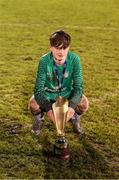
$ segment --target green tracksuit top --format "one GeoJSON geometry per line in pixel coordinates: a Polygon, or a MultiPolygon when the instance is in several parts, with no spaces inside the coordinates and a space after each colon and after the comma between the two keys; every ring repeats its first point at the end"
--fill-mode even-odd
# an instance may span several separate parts
{"type": "Polygon", "coordinates": [[[82,69],[79,56],[74,53],[70,51],[68,51],[68,52],[65,65],[56,65],[54,62],[53,55],[52,57],[52,52],[50,52],[41,57],[38,68],[35,86],[34,93],[35,99],[42,109],[47,112],[48,111],[53,108],[52,107],[52,103],[55,101],[57,96],[62,96],[68,99],[69,101],[69,106],[75,109],[80,100],[81,97],[83,93],[82,69]],[[59,84],[63,85],[61,86],[63,87],[59,88],[59,84]],[[55,68],[57,70],[57,74],[55,70],[55,68]]]}

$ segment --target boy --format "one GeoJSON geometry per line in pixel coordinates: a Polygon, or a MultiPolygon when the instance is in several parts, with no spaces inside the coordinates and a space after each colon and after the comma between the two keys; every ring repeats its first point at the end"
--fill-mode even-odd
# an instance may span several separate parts
{"type": "Polygon", "coordinates": [[[62,96],[68,99],[69,100],[68,115],[67,113],[68,120],[71,120],[73,127],[74,131],[77,133],[83,134],[83,129],[81,128],[80,121],[80,116],[86,111],[87,111],[89,104],[88,100],[84,94],[83,96],[83,87],[82,72],[82,68],[80,62],[80,57],[74,53],[70,51],[69,51],[71,40],[71,38],[69,34],[62,30],[60,30],[51,34],[50,39],[50,52],[41,57],[38,68],[35,86],[34,92],[34,96],[30,99],[29,106],[31,111],[34,115],[35,119],[33,126],[32,132],[33,132],[37,135],[39,134],[42,126],[43,120],[43,113],[46,112],[48,117],[54,122],[54,117],[52,108],[52,104],[56,101],[57,96],[62,96]]]}

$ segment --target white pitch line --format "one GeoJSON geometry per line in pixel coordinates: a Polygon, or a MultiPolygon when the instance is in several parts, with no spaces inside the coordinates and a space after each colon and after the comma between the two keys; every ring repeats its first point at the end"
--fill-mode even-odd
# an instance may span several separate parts
{"type": "MultiPolygon", "coordinates": [[[[74,29],[81,30],[79,29],[86,30],[94,30],[109,31],[119,31],[119,28],[115,27],[105,27],[91,26],[84,26],[72,25],[74,26],[68,25],[61,25],[63,26],[58,26],[58,28],[65,28],[74,29]]],[[[17,23],[0,23],[0,26],[4,26],[19,27],[43,27],[46,25],[37,24],[39,23],[35,24],[31,24],[17,23]]]]}
{"type": "Polygon", "coordinates": [[[75,29],[81,29],[86,30],[84,29],[91,30],[96,30],[109,31],[119,31],[119,28],[113,27],[105,27],[91,26],[73,26],[65,25],[67,26],[63,26],[63,27],[75,29]]]}

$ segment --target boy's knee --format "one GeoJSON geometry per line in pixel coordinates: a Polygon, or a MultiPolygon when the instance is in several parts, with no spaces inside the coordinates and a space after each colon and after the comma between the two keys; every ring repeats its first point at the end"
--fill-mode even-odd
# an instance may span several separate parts
{"type": "Polygon", "coordinates": [[[88,98],[84,95],[83,95],[82,99],[83,97],[82,102],[82,107],[84,110],[84,112],[88,110],[89,106],[89,102],[88,98]]]}
{"type": "Polygon", "coordinates": [[[41,111],[38,104],[37,103],[34,97],[35,96],[32,96],[29,101],[28,108],[31,112],[31,113],[35,114],[34,113],[42,112],[41,111]]]}
{"type": "Polygon", "coordinates": [[[76,108],[76,112],[82,114],[86,112],[88,110],[89,106],[89,101],[85,95],[83,95],[81,99],[79,104],[78,104],[76,108]]]}

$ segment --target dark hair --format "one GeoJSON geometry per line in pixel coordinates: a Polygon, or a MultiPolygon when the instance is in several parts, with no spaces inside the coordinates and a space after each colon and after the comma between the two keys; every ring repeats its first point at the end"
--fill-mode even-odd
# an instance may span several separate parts
{"type": "Polygon", "coordinates": [[[49,38],[50,42],[50,45],[57,48],[58,47],[65,49],[66,48],[70,45],[71,39],[70,35],[63,31],[63,30],[59,30],[55,32],[50,35],[50,40],[49,38]]]}

